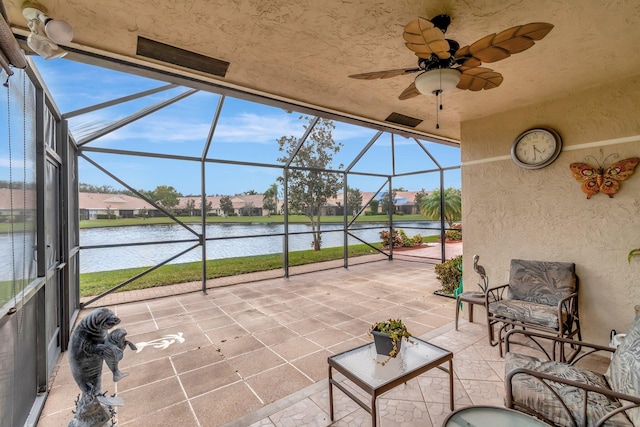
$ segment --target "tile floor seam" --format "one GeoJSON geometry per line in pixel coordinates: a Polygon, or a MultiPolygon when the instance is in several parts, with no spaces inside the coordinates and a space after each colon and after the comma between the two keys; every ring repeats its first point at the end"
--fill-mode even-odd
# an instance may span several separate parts
{"type": "Polygon", "coordinates": [[[228,387],[242,383],[248,386],[240,377],[239,379],[230,383],[222,385],[216,388],[211,389],[199,394],[194,395],[187,400],[194,400],[196,399],[204,396],[211,393],[222,390],[228,387]]]}
{"type": "MultiPolygon", "coordinates": [[[[139,416],[131,420],[129,420],[121,424],[118,419],[116,426],[125,425],[130,425],[135,422],[134,426],[138,426],[141,424],[136,424],[141,420],[150,415],[155,414],[162,411],[179,405],[184,403],[186,401],[181,401],[175,403],[145,414],[139,416]]],[[[199,421],[196,417],[196,421],[198,424],[199,427],[200,425],[199,421]]]]}
{"type": "Polygon", "coordinates": [[[263,400],[249,383],[245,380],[243,380],[243,382],[248,389],[253,393],[256,398],[260,401],[261,405],[265,405],[265,404],[264,400],[263,400]]]}
{"type": "Polygon", "coordinates": [[[201,425],[198,418],[196,413],[187,394],[179,374],[178,373],[174,363],[171,356],[169,358],[169,363],[170,363],[178,382],[181,389],[189,407],[189,409],[191,413],[196,421],[198,427],[202,426],[201,425]]]}
{"type": "Polygon", "coordinates": [[[148,301],[146,304],[147,308],[149,311],[152,319],[156,328],[156,330],[160,330],[161,329],[158,325],[153,314],[153,311],[151,307],[150,308],[148,301]]]}

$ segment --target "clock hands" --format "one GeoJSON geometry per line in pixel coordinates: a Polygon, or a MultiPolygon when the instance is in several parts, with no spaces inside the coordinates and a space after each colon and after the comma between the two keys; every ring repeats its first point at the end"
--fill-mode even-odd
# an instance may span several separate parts
{"type": "Polygon", "coordinates": [[[534,144],[533,146],[533,152],[534,156],[533,159],[535,161],[537,157],[537,155],[535,154],[539,153],[543,158],[543,152],[537,149],[537,148],[534,144]]]}

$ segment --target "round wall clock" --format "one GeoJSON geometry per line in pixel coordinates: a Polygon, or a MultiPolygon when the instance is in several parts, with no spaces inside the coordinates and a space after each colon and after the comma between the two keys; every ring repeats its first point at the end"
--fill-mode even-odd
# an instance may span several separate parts
{"type": "Polygon", "coordinates": [[[511,156],[513,160],[518,166],[528,169],[537,169],[545,167],[551,164],[560,154],[562,147],[562,143],[560,135],[554,130],[549,128],[534,128],[524,132],[514,140],[511,150],[511,156]]]}

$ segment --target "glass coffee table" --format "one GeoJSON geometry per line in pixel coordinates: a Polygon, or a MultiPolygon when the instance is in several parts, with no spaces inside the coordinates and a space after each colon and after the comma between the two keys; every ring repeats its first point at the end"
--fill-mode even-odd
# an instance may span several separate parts
{"type": "Polygon", "coordinates": [[[333,393],[333,386],[337,387],[372,416],[372,427],[377,427],[377,417],[376,400],[378,396],[433,368],[437,368],[449,373],[450,401],[450,409],[454,410],[452,352],[414,337],[410,337],[413,344],[404,341],[397,357],[390,359],[384,366],[380,363],[387,360],[387,356],[377,355],[374,343],[366,344],[328,358],[329,370],[329,393],[331,422],[334,422],[333,393]],[[333,369],[342,374],[365,392],[371,396],[371,406],[362,401],[340,383],[333,378],[333,369]],[[448,361],[448,368],[440,366],[448,361]]]}
{"type": "Polygon", "coordinates": [[[526,414],[509,408],[493,406],[473,406],[465,407],[451,413],[445,420],[442,426],[445,427],[539,427],[549,425],[542,421],[526,414]]]}

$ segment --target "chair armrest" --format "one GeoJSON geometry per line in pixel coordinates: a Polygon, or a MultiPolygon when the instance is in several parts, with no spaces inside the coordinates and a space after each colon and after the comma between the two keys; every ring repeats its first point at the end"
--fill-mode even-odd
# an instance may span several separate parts
{"type": "Polygon", "coordinates": [[[576,303],[577,305],[578,292],[571,294],[564,298],[559,301],[557,306],[558,310],[558,314],[561,315],[562,308],[565,307],[568,315],[572,315],[575,310],[571,310],[577,308],[576,303]]]}
{"type": "Polygon", "coordinates": [[[560,309],[562,306],[564,304],[570,300],[573,299],[577,299],[579,293],[575,292],[565,297],[558,302],[558,308],[560,309]]]}
{"type": "MultiPolygon", "coordinates": [[[[508,373],[505,378],[506,398],[507,406],[512,409],[514,401],[513,398],[512,381],[514,376],[520,374],[528,375],[537,379],[558,399],[571,418],[576,421],[560,395],[549,385],[549,382],[554,382],[577,388],[585,391],[584,399],[587,403],[588,393],[598,393],[613,399],[627,401],[622,403],[622,407],[605,414],[595,425],[601,426],[608,419],[618,413],[631,408],[640,406],[640,397],[617,392],[610,389],[591,385],[533,370],[524,368],[516,368],[508,373]]],[[[583,420],[587,420],[587,407],[585,404],[582,409],[583,420]]]]}
{"type": "Polygon", "coordinates": [[[505,291],[509,288],[509,283],[504,285],[498,286],[487,290],[485,294],[485,305],[488,307],[489,302],[498,301],[503,300],[505,291]]]}
{"type": "Polygon", "coordinates": [[[559,329],[560,335],[563,335],[563,330],[566,328],[570,329],[575,317],[577,317],[577,312],[578,296],[577,292],[575,292],[562,299],[558,302],[557,309],[557,314],[559,322],[559,329]],[[567,319],[566,323],[561,321],[562,317],[563,309],[565,310],[567,315],[567,319]]]}
{"type": "MultiPolygon", "coordinates": [[[[530,330],[512,329],[505,334],[505,347],[507,354],[509,351],[511,337],[515,335],[523,335],[527,337],[533,337],[537,340],[546,340],[552,342],[554,347],[559,343],[572,345],[572,346],[586,348],[586,351],[578,356],[573,358],[569,364],[572,365],[587,356],[602,351],[612,353],[616,351],[616,348],[591,343],[587,343],[567,338],[551,335],[530,330]]],[[[550,356],[547,354],[548,360],[552,360],[548,356],[550,356]]]]}

